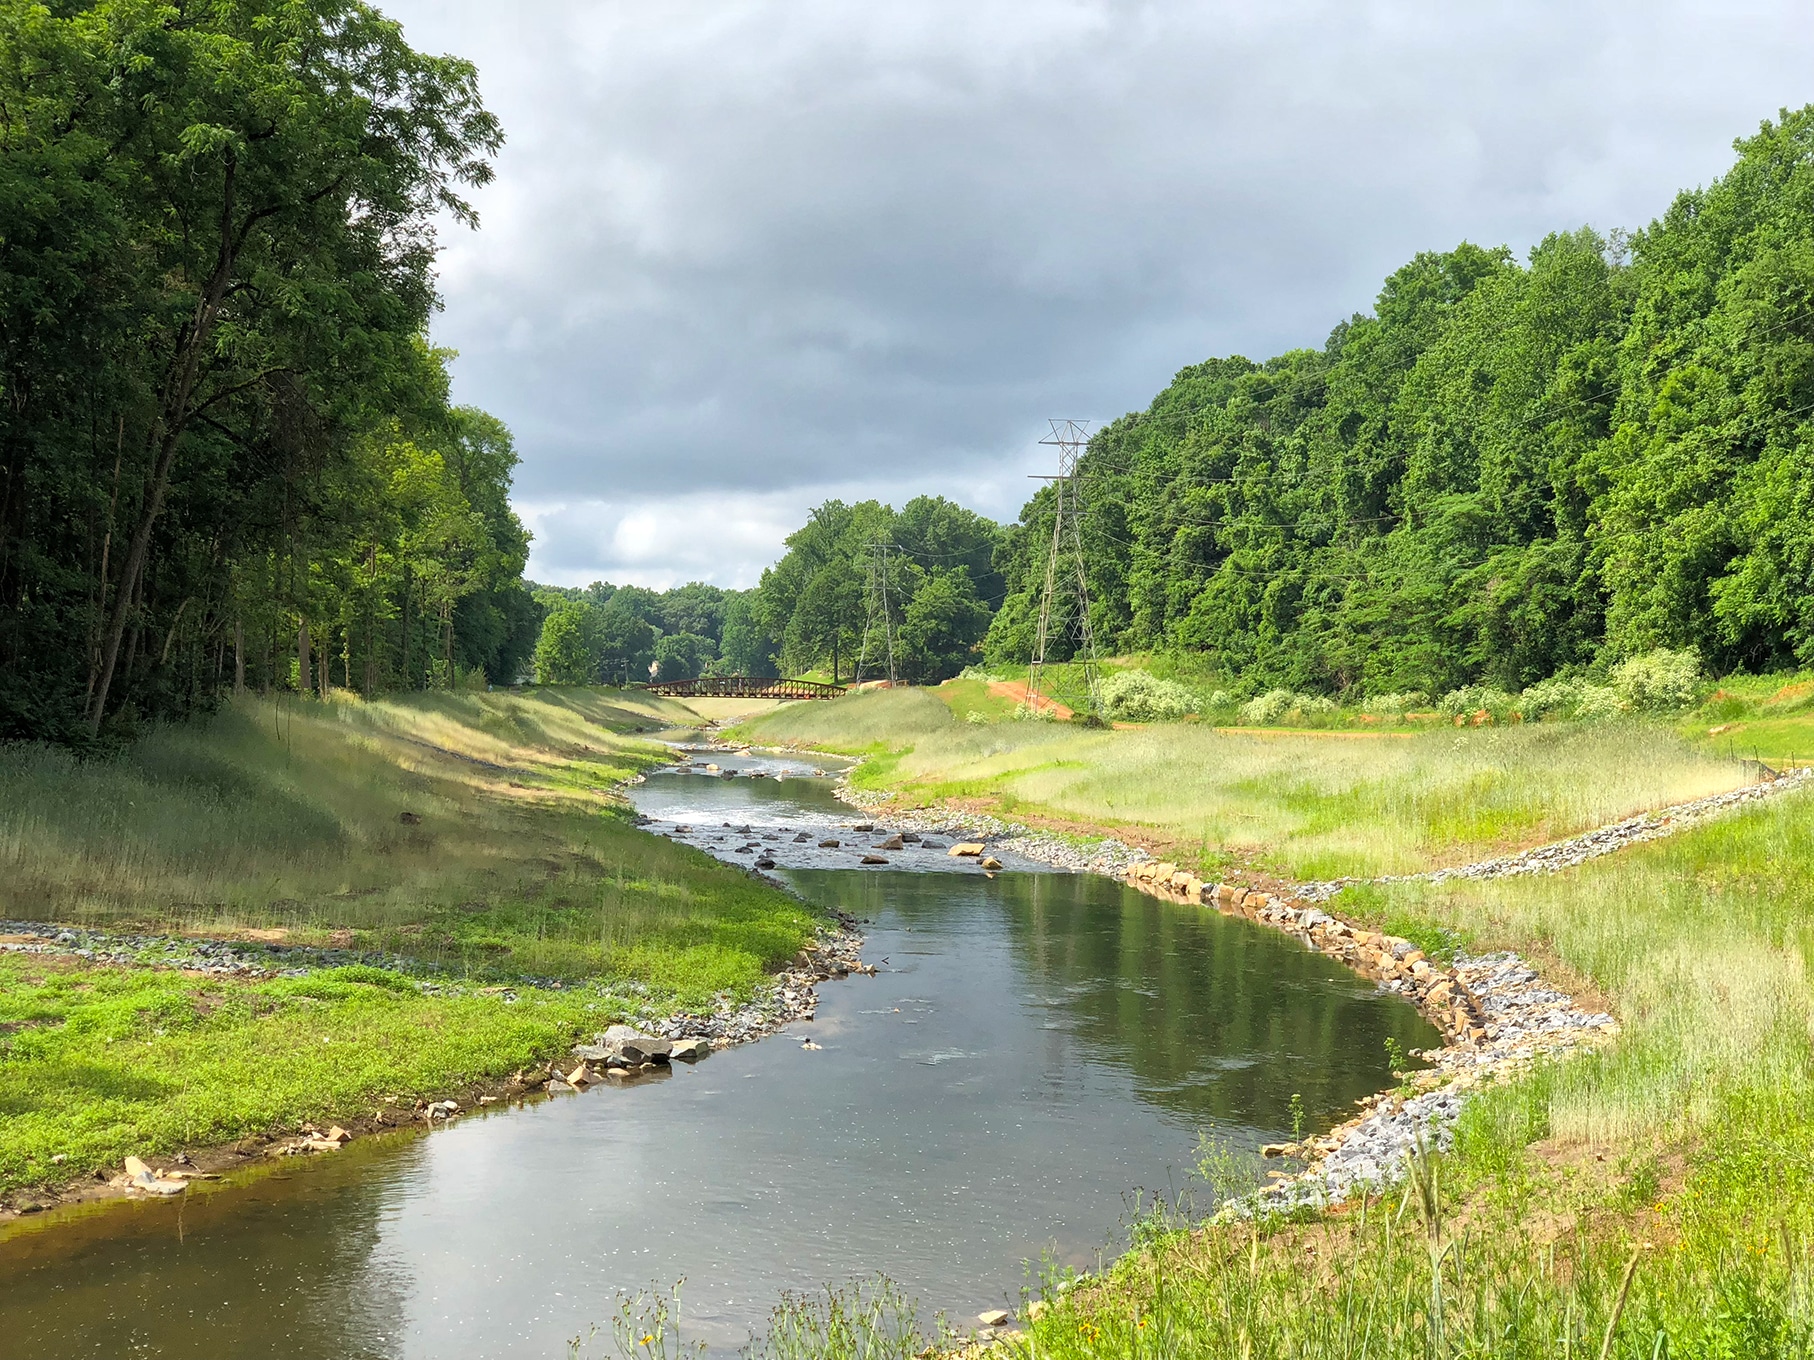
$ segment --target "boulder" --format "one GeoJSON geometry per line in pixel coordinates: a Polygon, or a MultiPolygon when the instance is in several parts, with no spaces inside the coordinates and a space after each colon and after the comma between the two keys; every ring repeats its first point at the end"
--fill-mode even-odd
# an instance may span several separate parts
{"type": "Polygon", "coordinates": [[[691,1063],[709,1055],[712,1050],[711,1042],[706,1038],[694,1036],[675,1041],[670,1051],[670,1058],[691,1063]]]}
{"type": "Polygon", "coordinates": [[[951,846],[947,852],[950,857],[974,857],[981,856],[986,848],[983,842],[961,842],[951,846]]]}
{"type": "Polygon", "coordinates": [[[818,848],[825,849],[836,849],[840,848],[841,842],[836,839],[825,839],[818,842],[818,848]]]}
{"type": "Polygon", "coordinates": [[[564,1079],[568,1085],[578,1088],[592,1084],[595,1079],[586,1064],[582,1063],[565,1075],[564,1079]]]}
{"type": "Polygon", "coordinates": [[[871,848],[879,850],[899,851],[905,848],[905,843],[902,835],[896,834],[871,848]]]}
{"type": "Polygon", "coordinates": [[[1013,1316],[1010,1312],[1001,1309],[985,1310],[978,1315],[978,1322],[985,1327],[1000,1327],[1013,1320],[1013,1316]]]}
{"type": "Polygon", "coordinates": [[[874,829],[873,823],[867,822],[852,824],[851,829],[858,832],[868,832],[874,829]]]}
{"type": "Polygon", "coordinates": [[[1003,867],[1002,862],[991,856],[986,856],[981,858],[980,863],[980,867],[986,871],[1000,871],[1003,867]]]}
{"type": "Polygon", "coordinates": [[[885,865],[890,862],[883,856],[871,854],[866,854],[861,857],[860,863],[863,865],[885,865]]]}
{"type": "Polygon", "coordinates": [[[587,1063],[605,1063],[613,1054],[612,1048],[605,1044],[581,1044],[573,1046],[572,1054],[587,1063]]]}
{"type": "Polygon", "coordinates": [[[619,1055],[628,1062],[638,1064],[667,1062],[673,1046],[670,1040],[643,1035],[638,1035],[633,1038],[622,1041],[618,1046],[619,1055]]]}

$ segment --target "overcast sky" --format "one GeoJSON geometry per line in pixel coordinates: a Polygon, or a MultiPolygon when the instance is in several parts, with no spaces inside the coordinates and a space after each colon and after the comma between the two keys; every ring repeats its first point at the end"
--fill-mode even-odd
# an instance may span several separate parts
{"type": "Polygon", "coordinates": [[[495,183],[477,194],[481,231],[447,230],[436,341],[458,349],[456,395],[507,420],[522,455],[515,504],[536,535],[530,574],[539,581],[752,584],[809,507],[828,497],[904,499],[937,491],[999,518],[1012,518],[1050,454],[1036,445],[1050,415],[1102,421],[1145,405],[1179,368],[1214,355],[1320,345],[1336,321],[1370,306],[1383,276],[1419,250],[1507,242],[1521,253],[1552,229],[1641,225],[1730,163],[1730,143],[1782,108],[1814,101],[1814,7],[1809,0],[1457,3],[900,0],[615,0],[611,3],[380,0],[418,47],[472,57],[508,136],[495,183]]]}

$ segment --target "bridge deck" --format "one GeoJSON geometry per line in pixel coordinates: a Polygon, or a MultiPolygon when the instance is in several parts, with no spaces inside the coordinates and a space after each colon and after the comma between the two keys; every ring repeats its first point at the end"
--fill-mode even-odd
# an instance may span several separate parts
{"type": "Polygon", "coordinates": [[[679,698],[702,697],[775,698],[782,699],[827,699],[837,697],[845,692],[844,686],[799,679],[767,678],[744,676],[717,676],[680,680],[651,682],[643,687],[650,693],[679,698]]]}

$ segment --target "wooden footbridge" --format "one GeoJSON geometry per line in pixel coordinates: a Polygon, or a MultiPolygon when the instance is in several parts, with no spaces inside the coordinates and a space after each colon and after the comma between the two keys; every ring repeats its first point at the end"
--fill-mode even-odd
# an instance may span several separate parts
{"type": "Polygon", "coordinates": [[[744,676],[717,676],[678,680],[649,682],[644,688],[650,693],[678,698],[713,697],[796,699],[830,699],[845,694],[845,686],[799,679],[767,678],[744,676]]]}

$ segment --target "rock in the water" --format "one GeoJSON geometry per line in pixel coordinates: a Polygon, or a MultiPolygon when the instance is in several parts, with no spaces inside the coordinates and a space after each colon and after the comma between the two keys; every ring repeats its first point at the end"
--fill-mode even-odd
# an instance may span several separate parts
{"type": "Polygon", "coordinates": [[[985,844],[978,842],[961,842],[951,846],[947,853],[953,857],[975,857],[984,854],[985,844]]]}
{"type": "Polygon", "coordinates": [[[772,859],[767,857],[756,860],[754,867],[763,870],[768,870],[776,867],[776,862],[772,859]]]}
{"type": "Polygon", "coordinates": [[[689,1037],[675,1041],[670,1052],[670,1058],[691,1063],[709,1055],[712,1050],[710,1040],[700,1037],[689,1037]]]}
{"type": "Polygon", "coordinates": [[[860,832],[868,832],[874,829],[873,823],[865,822],[852,824],[852,830],[860,832]]]}
{"type": "Polygon", "coordinates": [[[980,864],[983,869],[989,871],[996,871],[1002,869],[1002,862],[991,856],[981,858],[980,864]]]}
{"type": "Polygon", "coordinates": [[[835,849],[840,848],[841,842],[836,839],[825,839],[818,842],[818,848],[825,849],[835,849]]]}
{"type": "Polygon", "coordinates": [[[1009,1311],[998,1309],[984,1311],[978,1315],[978,1322],[987,1327],[1000,1327],[1013,1320],[1013,1316],[1009,1311]]]}
{"type": "Polygon", "coordinates": [[[902,836],[897,834],[872,847],[878,850],[900,851],[906,847],[902,836]]]}
{"type": "Polygon", "coordinates": [[[800,832],[793,837],[795,843],[805,843],[811,840],[810,834],[805,832],[800,832]]]}
{"type": "Polygon", "coordinates": [[[860,863],[864,865],[885,865],[889,862],[884,856],[867,854],[861,857],[860,863]]]}

